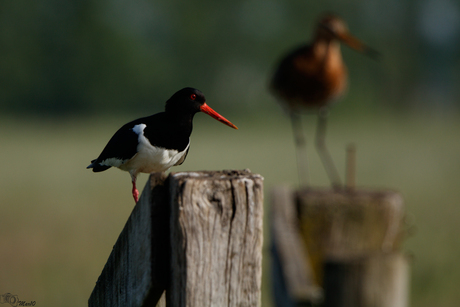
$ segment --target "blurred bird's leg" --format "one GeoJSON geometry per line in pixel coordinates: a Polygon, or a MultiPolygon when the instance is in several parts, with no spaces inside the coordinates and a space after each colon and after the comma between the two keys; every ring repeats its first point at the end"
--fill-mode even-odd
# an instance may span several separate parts
{"type": "Polygon", "coordinates": [[[330,154],[326,146],[325,141],[326,130],[327,120],[329,113],[326,108],[320,108],[318,115],[318,122],[316,134],[316,148],[329,178],[334,189],[341,189],[342,187],[341,181],[337,169],[334,164],[330,154]]]}
{"type": "Polygon", "coordinates": [[[295,113],[291,110],[290,114],[294,137],[296,148],[297,163],[297,167],[300,185],[305,187],[309,186],[308,167],[306,148],[306,140],[303,132],[300,115],[295,113]]]}
{"type": "Polygon", "coordinates": [[[133,185],[132,190],[132,194],[135,201],[137,204],[139,197],[139,192],[136,187],[137,174],[131,174],[132,182],[133,185]]]}

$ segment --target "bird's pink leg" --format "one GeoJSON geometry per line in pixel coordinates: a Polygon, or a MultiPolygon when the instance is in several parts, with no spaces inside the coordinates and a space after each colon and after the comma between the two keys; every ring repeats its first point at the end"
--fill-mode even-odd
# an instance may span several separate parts
{"type": "Polygon", "coordinates": [[[139,192],[136,187],[136,178],[137,180],[136,176],[131,175],[133,187],[132,188],[132,194],[136,203],[138,202],[139,196],[139,192]]]}

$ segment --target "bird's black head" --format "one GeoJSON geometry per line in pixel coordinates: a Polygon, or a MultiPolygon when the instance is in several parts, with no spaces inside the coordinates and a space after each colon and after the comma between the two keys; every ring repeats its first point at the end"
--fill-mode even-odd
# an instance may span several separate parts
{"type": "Polygon", "coordinates": [[[166,103],[165,112],[171,114],[175,114],[190,115],[193,117],[194,114],[198,112],[202,112],[207,114],[219,121],[235,129],[239,129],[235,125],[216,112],[206,104],[206,100],[202,92],[198,90],[193,88],[188,87],[180,90],[173,95],[166,103]]]}
{"type": "Polygon", "coordinates": [[[206,100],[202,92],[194,88],[186,87],[176,92],[166,103],[165,111],[168,112],[179,113],[183,113],[194,114],[201,111],[201,107],[206,101],[206,100]]]}

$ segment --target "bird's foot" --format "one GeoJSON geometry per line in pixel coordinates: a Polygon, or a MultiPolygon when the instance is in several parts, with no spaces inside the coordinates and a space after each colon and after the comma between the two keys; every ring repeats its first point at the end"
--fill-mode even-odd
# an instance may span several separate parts
{"type": "Polygon", "coordinates": [[[133,197],[136,203],[138,202],[139,196],[139,192],[135,187],[132,192],[133,197]]]}

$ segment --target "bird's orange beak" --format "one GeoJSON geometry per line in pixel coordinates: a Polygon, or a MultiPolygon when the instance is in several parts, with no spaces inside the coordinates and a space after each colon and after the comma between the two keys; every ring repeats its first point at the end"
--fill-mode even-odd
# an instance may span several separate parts
{"type": "Polygon", "coordinates": [[[347,45],[351,48],[356,50],[369,56],[375,59],[377,59],[380,55],[380,53],[364,44],[358,39],[350,34],[346,32],[347,33],[341,33],[336,35],[338,39],[347,45]]]}
{"type": "Polygon", "coordinates": [[[219,114],[210,107],[205,103],[200,107],[200,108],[202,112],[203,112],[209,115],[215,119],[232,128],[237,129],[238,129],[237,127],[228,120],[219,114]]]}

